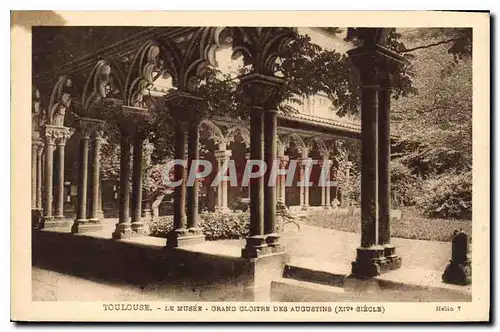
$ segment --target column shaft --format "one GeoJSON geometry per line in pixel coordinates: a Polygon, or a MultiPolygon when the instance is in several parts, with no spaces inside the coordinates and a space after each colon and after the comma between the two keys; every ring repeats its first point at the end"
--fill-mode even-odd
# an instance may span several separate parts
{"type": "Polygon", "coordinates": [[[378,151],[379,155],[378,162],[378,193],[379,213],[378,236],[378,243],[381,245],[390,244],[390,158],[390,119],[389,115],[390,101],[390,91],[387,86],[383,86],[379,92],[378,97],[379,114],[378,123],[378,151]]]}
{"type": "Polygon", "coordinates": [[[36,172],[37,176],[36,185],[37,183],[36,192],[36,208],[41,210],[42,206],[42,163],[43,147],[39,146],[37,153],[37,170],[36,172]]]}
{"type": "Polygon", "coordinates": [[[276,185],[269,185],[272,170],[277,159],[277,111],[273,110],[268,110],[265,112],[264,129],[264,148],[265,160],[267,167],[264,180],[264,233],[272,235],[267,237],[267,243],[273,246],[277,244],[279,236],[276,233],[276,185]]]}
{"type": "Polygon", "coordinates": [[[308,186],[311,170],[309,163],[307,163],[304,169],[304,172],[308,174],[307,177],[308,181],[305,183],[304,192],[304,205],[307,209],[310,205],[309,200],[309,184],[308,186]]]}
{"type": "Polygon", "coordinates": [[[58,149],[58,159],[59,163],[58,168],[58,180],[56,208],[55,214],[56,218],[60,219],[64,219],[64,172],[65,150],[65,144],[61,142],[57,144],[58,149]]]}
{"type": "MultiPolygon", "coordinates": [[[[249,184],[250,192],[250,232],[247,238],[246,247],[242,249],[242,256],[248,258],[254,258],[268,252],[266,241],[264,234],[264,177],[260,177],[251,179],[249,184]]],[[[263,161],[264,153],[263,149],[264,133],[263,110],[258,107],[252,107],[250,119],[250,133],[251,137],[250,152],[250,159],[256,161],[263,161]]]]}
{"type": "Polygon", "coordinates": [[[299,184],[299,204],[303,209],[305,206],[305,198],[304,200],[305,195],[304,184],[303,186],[304,180],[304,166],[302,162],[302,160],[300,160],[299,171],[299,182],[303,184],[299,184]]]}
{"type": "MultiPolygon", "coordinates": [[[[174,229],[179,233],[183,233],[186,231],[185,218],[185,202],[186,192],[185,165],[176,165],[174,172],[175,181],[182,180],[182,184],[175,188],[174,197],[174,229]]],[[[185,151],[186,147],[186,134],[184,125],[180,123],[176,123],[175,134],[175,148],[174,155],[176,160],[186,160],[186,155],[185,151]]]]}
{"type": "Polygon", "coordinates": [[[143,232],[143,227],[141,222],[142,194],[142,183],[143,161],[143,138],[138,135],[134,136],[133,159],[133,165],[132,188],[132,216],[131,220],[132,224],[132,230],[135,232],[143,232]]]}
{"type": "Polygon", "coordinates": [[[88,134],[84,133],[84,136],[81,138],[80,143],[79,157],[80,161],[79,166],[79,174],[77,194],[77,214],[76,223],[83,223],[87,221],[86,210],[87,212],[87,187],[88,158],[89,142],[89,138],[88,134]]]}
{"type": "MultiPolygon", "coordinates": [[[[199,181],[195,180],[192,186],[187,187],[187,226],[189,231],[195,233],[200,233],[198,228],[199,224],[198,220],[199,202],[199,195],[198,182],[199,181]]],[[[197,165],[199,158],[199,151],[200,147],[199,140],[199,131],[198,124],[191,124],[189,128],[188,151],[188,169],[191,171],[193,164],[197,165]]]]}
{"type": "MultiPolygon", "coordinates": [[[[264,177],[258,177],[260,178],[251,179],[250,186],[250,198],[251,196],[250,209],[251,218],[250,233],[251,236],[264,234],[263,224],[264,216],[264,177]]],[[[260,108],[254,109],[251,112],[251,121],[250,126],[251,138],[250,155],[252,160],[263,160],[263,145],[264,131],[263,114],[260,108]]]]}
{"type": "Polygon", "coordinates": [[[120,178],[119,207],[119,223],[129,223],[130,199],[130,187],[129,183],[130,171],[130,149],[131,145],[130,138],[127,134],[123,133],[121,135],[121,140],[120,167],[120,178]]]}
{"type": "MultiPolygon", "coordinates": [[[[333,189],[329,186],[328,186],[325,188],[326,192],[326,206],[327,208],[331,207],[331,189],[333,189]]],[[[326,177],[327,181],[330,181],[331,179],[331,164],[329,164],[327,171],[326,177]]]]}
{"type": "Polygon", "coordinates": [[[99,197],[100,193],[100,160],[101,138],[97,136],[93,138],[92,160],[91,163],[91,198],[90,202],[91,206],[90,215],[89,219],[94,222],[99,222],[99,218],[98,214],[100,207],[100,201],[99,197]]]}
{"type": "Polygon", "coordinates": [[[377,244],[377,215],[378,211],[377,190],[377,167],[378,148],[377,131],[377,103],[378,99],[377,95],[378,85],[366,85],[362,87],[361,110],[361,246],[367,248],[377,244]]]}
{"type": "Polygon", "coordinates": [[[44,215],[44,219],[49,220],[53,218],[52,212],[53,190],[53,154],[55,146],[54,142],[48,139],[46,143],[45,150],[45,162],[44,195],[44,204],[43,209],[44,215]]]}
{"type": "Polygon", "coordinates": [[[37,165],[38,147],[37,145],[32,143],[31,167],[31,208],[36,210],[37,206],[37,165]]]}

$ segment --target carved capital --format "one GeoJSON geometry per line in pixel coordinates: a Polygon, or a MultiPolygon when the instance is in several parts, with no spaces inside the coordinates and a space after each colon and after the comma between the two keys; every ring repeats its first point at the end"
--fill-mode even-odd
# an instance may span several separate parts
{"type": "Polygon", "coordinates": [[[362,85],[366,87],[373,86],[378,86],[381,79],[387,76],[388,73],[393,73],[404,64],[404,58],[397,53],[385,47],[375,43],[374,45],[362,46],[348,51],[347,53],[351,58],[354,65],[358,68],[362,85]]]}
{"type": "Polygon", "coordinates": [[[286,155],[279,155],[278,158],[279,165],[280,169],[286,169],[288,165],[290,157],[286,155]]]}
{"type": "Polygon", "coordinates": [[[123,106],[122,111],[120,114],[119,123],[118,125],[120,129],[120,131],[128,136],[144,135],[147,136],[149,125],[149,120],[151,116],[151,112],[147,109],[133,107],[123,106]]]}
{"type": "Polygon", "coordinates": [[[99,140],[102,136],[103,128],[105,123],[104,121],[92,118],[80,118],[78,125],[78,130],[82,133],[84,137],[91,138],[99,138],[99,140]]]}
{"type": "Polygon", "coordinates": [[[202,109],[203,99],[192,95],[188,93],[180,92],[176,92],[169,94],[165,97],[165,101],[166,105],[169,110],[172,117],[175,121],[188,122],[194,125],[198,125],[202,119],[202,115],[201,113],[202,109]]]}
{"type": "Polygon", "coordinates": [[[43,139],[38,135],[32,137],[32,147],[37,149],[37,150],[43,147],[44,143],[43,139]]]}
{"type": "Polygon", "coordinates": [[[55,145],[56,143],[59,145],[65,145],[66,141],[73,135],[74,129],[66,127],[47,125],[43,127],[43,136],[47,145],[55,145]]]}
{"type": "Polygon", "coordinates": [[[266,110],[275,110],[282,101],[285,85],[284,79],[254,73],[240,77],[240,84],[243,94],[244,102],[251,106],[262,108],[266,110]]]}
{"type": "Polygon", "coordinates": [[[309,168],[313,166],[313,163],[311,158],[304,158],[299,160],[299,166],[302,168],[309,168]]]}

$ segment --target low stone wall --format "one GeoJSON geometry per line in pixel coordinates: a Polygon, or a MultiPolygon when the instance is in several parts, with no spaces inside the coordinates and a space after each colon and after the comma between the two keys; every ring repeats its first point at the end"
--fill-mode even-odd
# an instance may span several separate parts
{"type": "Polygon", "coordinates": [[[180,293],[191,290],[200,294],[199,300],[206,301],[269,301],[271,280],[281,277],[285,263],[289,260],[286,254],[275,254],[256,259],[245,259],[238,256],[229,256],[203,252],[203,246],[214,246],[209,242],[203,244],[184,248],[166,249],[165,244],[153,244],[160,241],[144,241],[150,244],[127,240],[117,240],[86,235],[74,235],[67,233],[51,231],[34,231],[32,239],[32,264],[39,267],[83,278],[105,282],[133,284],[141,287],[152,284],[170,285],[180,293]]]}

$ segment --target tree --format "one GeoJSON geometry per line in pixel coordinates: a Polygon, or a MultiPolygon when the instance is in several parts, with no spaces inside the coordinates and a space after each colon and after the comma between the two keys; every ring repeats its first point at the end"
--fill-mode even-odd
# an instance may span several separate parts
{"type": "Polygon", "coordinates": [[[415,59],[412,63],[412,69],[416,74],[414,80],[418,93],[410,98],[402,98],[394,102],[391,116],[393,132],[398,138],[398,142],[393,148],[392,174],[393,188],[408,204],[416,204],[430,216],[453,217],[469,217],[471,209],[471,200],[467,201],[467,191],[472,192],[471,172],[472,168],[472,75],[471,48],[467,46],[466,39],[455,40],[449,36],[467,32],[462,29],[441,30],[416,29],[407,35],[408,43],[419,43],[419,45],[433,45],[428,47],[412,47],[415,59]],[[463,51],[457,51],[461,46],[463,51]]]}

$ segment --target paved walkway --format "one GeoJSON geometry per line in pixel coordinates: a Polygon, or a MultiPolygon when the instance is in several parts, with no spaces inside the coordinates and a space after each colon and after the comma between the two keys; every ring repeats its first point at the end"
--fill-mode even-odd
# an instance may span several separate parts
{"type": "MultiPolygon", "coordinates": [[[[232,300],[228,298],[218,298],[218,287],[230,287],[230,285],[205,286],[187,285],[180,286],[169,285],[168,281],[141,287],[125,284],[113,284],[96,279],[90,280],[43,269],[33,266],[32,273],[33,300],[52,301],[60,301],[71,300],[75,301],[116,300],[120,301],[147,300],[195,301],[204,300],[216,301],[221,300],[232,300]]],[[[319,264],[333,264],[348,273],[350,264],[355,258],[356,248],[359,244],[360,238],[359,234],[338,231],[311,226],[302,225],[300,231],[293,225],[287,225],[282,236],[282,242],[293,261],[307,260],[314,261],[319,264]]],[[[437,274],[443,271],[450,257],[451,244],[442,242],[413,240],[395,238],[392,242],[396,245],[398,254],[402,257],[404,266],[432,270],[437,274]]],[[[244,246],[245,240],[220,241],[233,251],[244,246]]]]}

